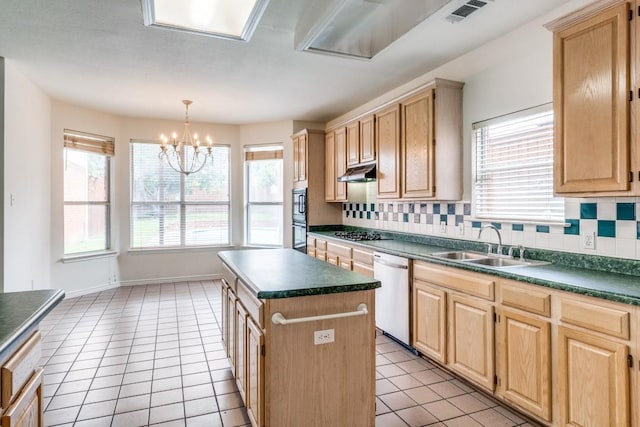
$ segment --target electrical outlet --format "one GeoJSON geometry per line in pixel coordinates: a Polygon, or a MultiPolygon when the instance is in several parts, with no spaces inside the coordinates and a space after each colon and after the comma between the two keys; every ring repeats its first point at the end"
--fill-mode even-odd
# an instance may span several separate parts
{"type": "Polygon", "coordinates": [[[464,224],[465,223],[461,222],[457,225],[457,230],[459,235],[464,235],[464,224]]]}
{"type": "Polygon", "coordinates": [[[335,341],[335,330],[333,329],[327,329],[329,330],[324,330],[314,331],[314,343],[315,345],[326,344],[331,343],[335,341]]]}
{"type": "Polygon", "coordinates": [[[445,221],[441,221],[440,226],[440,232],[442,233],[446,233],[447,231],[447,223],[445,221]]]}
{"type": "Polygon", "coordinates": [[[587,249],[594,250],[596,245],[596,239],[595,232],[591,232],[586,234],[582,235],[582,247],[583,249],[587,249]]]}

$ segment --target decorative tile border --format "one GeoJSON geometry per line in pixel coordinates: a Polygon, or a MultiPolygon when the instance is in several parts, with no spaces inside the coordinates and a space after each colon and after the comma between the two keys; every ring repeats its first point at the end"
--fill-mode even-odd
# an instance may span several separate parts
{"type": "MultiPolygon", "coordinates": [[[[479,221],[471,217],[472,207],[470,202],[431,202],[433,201],[347,203],[343,203],[343,224],[383,230],[398,231],[424,235],[445,236],[477,241],[478,229],[486,224],[492,224],[499,229],[505,244],[523,244],[527,247],[634,259],[640,257],[640,198],[601,198],[593,199],[565,198],[565,226],[559,225],[479,221]],[[585,245],[584,240],[595,239],[595,248],[585,245]]],[[[487,234],[487,240],[496,241],[495,234],[487,234]]]]}

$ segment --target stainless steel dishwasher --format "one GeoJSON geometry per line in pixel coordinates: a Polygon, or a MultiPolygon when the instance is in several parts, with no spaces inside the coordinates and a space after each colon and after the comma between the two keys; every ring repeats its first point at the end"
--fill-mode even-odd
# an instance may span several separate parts
{"type": "Polygon", "coordinates": [[[377,252],[374,252],[374,278],[380,281],[382,286],[376,289],[375,302],[375,318],[377,327],[387,334],[406,345],[410,346],[410,297],[409,274],[409,259],[377,252]]]}

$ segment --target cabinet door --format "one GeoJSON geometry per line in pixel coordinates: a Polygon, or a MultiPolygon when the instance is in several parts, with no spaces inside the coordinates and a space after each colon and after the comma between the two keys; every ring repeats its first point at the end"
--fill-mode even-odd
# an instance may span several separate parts
{"type": "Polygon", "coordinates": [[[228,335],[228,309],[228,287],[225,281],[226,280],[222,280],[221,293],[221,324],[221,331],[222,335],[221,338],[224,350],[227,357],[229,356],[228,335]]]}
{"type": "Polygon", "coordinates": [[[336,190],[335,191],[335,201],[347,201],[347,187],[345,182],[337,182],[337,177],[345,174],[347,165],[346,162],[346,128],[340,128],[335,131],[335,172],[336,176],[334,180],[336,190]]]}
{"type": "Polygon", "coordinates": [[[333,130],[325,135],[325,201],[335,201],[336,179],[337,179],[335,167],[335,136],[333,130]]]}
{"type": "Polygon", "coordinates": [[[446,363],[446,292],[437,288],[435,288],[423,282],[414,280],[413,297],[413,322],[414,340],[413,344],[415,348],[425,355],[442,363],[446,363]]]}
{"type": "Polygon", "coordinates": [[[554,33],[554,98],[555,134],[554,188],[557,193],[622,191],[629,189],[630,154],[629,129],[629,36],[628,1],[617,6],[609,8],[593,16],[554,33]]]}
{"type": "Polygon", "coordinates": [[[629,370],[627,366],[628,346],[570,328],[558,326],[558,393],[560,425],[565,426],[621,427],[630,425],[629,412],[629,370]]]}
{"type": "Polygon", "coordinates": [[[402,102],[402,129],[401,133],[402,139],[401,147],[402,155],[402,198],[424,198],[433,197],[435,192],[434,169],[434,136],[433,127],[434,119],[433,96],[433,88],[423,93],[402,102]]]}
{"type": "Polygon", "coordinates": [[[292,137],[293,145],[293,169],[294,167],[293,175],[293,179],[294,183],[299,181],[299,175],[300,173],[299,169],[300,145],[300,141],[299,137],[292,137]]]}
{"type": "Polygon", "coordinates": [[[247,351],[246,355],[247,361],[247,385],[246,404],[247,412],[253,426],[258,427],[264,425],[263,413],[264,411],[264,364],[263,344],[264,337],[262,331],[255,324],[251,318],[247,318],[247,351]]]}
{"type": "Polygon", "coordinates": [[[500,360],[499,388],[505,399],[516,404],[525,410],[543,419],[550,421],[551,417],[550,336],[550,321],[508,310],[502,310],[500,314],[499,327],[499,347],[498,352],[500,360]]]}
{"type": "Polygon", "coordinates": [[[308,143],[306,134],[303,134],[298,137],[298,155],[297,159],[298,167],[298,181],[303,181],[307,180],[307,145],[308,143]]]}
{"type": "Polygon", "coordinates": [[[4,413],[1,418],[1,423],[2,427],[39,427],[43,426],[42,389],[41,385],[43,369],[38,369],[24,386],[21,392],[16,399],[4,413]]]}
{"type": "Polygon", "coordinates": [[[246,401],[246,373],[247,369],[246,362],[246,347],[247,313],[241,303],[237,300],[235,313],[236,321],[236,356],[235,360],[236,364],[235,369],[235,377],[239,392],[243,400],[246,401]]]}
{"type": "Polygon", "coordinates": [[[449,366],[470,380],[491,391],[494,389],[494,333],[493,306],[486,302],[454,294],[450,294],[448,298],[449,302],[448,309],[449,344],[448,353],[449,366]]]}
{"type": "Polygon", "coordinates": [[[229,361],[231,370],[234,376],[236,375],[235,368],[236,344],[236,322],[235,317],[236,297],[230,288],[227,295],[227,315],[226,317],[228,334],[227,349],[227,354],[229,361]]]}
{"type": "Polygon", "coordinates": [[[360,120],[360,155],[359,153],[360,162],[368,162],[376,160],[375,143],[375,118],[373,114],[360,120]]]}
{"type": "Polygon", "coordinates": [[[360,125],[358,121],[347,124],[346,131],[347,157],[347,165],[349,166],[356,165],[360,163],[360,125]]]}
{"type": "Polygon", "coordinates": [[[377,197],[391,199],[400,197],[400,110],[399,105],[395,105],[376,114],[375,124],[376,132],[375,132],[377,152],[377,197]]]}

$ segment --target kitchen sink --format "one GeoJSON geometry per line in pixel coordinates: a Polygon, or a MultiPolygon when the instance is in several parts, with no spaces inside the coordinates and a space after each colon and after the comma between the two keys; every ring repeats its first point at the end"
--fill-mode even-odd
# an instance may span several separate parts
{"type": "Polygon", "coordinates": [[[447,252],[432,253],[432,256],[466,264],[473,264],[493,268],[501,268],[523,266],[548,265],[548,262],[528,260],[527,261],[518,259],[501,257],[496,255],[491,255],[483,253],[464,251],[451,251],[447,252]]]}
{"type": "Polygon", "coordinates": [[[444,252],[434,253],[430,255],[451,260],[461,260],[461,261],[465,260],[484,259],[488,257],[488,255],[483,253],[462,251],[452,251],[448,252],[444,252]]]}

